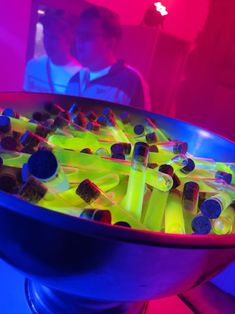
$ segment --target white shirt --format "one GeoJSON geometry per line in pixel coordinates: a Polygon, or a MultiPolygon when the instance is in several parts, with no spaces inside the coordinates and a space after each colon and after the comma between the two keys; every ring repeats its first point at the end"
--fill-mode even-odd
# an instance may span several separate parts
{"type": "Polygon", "coordinates": [[[95,72],[90,71],[89,74],[90,81],[94,80],[107,74],[108,74],[109,70],[110,72],[111,66],[109,66],[105,68],[95,72]]]}
{"type": "Polygon", "coordinates": [[[56,65],[51,62],[47,55],[45,55],[39,58],[30,60],[26,67],[24,85],[24,89],[25,91],[53,93],[64,94],[69,81],[76,73],[80,71],[81,67],[80,63],[76,59],[71,56],[70,62],[65,65],[61,66],[56,65]],[[50,87],[49,78],[49,74],[47,70],[47,65],[49,61],[49,71],[51,75],[52,85],[50,87]]]}
{"type": "Polygon", "coordinates": [[[100,71],[93,72],[88,69],[90,68],[83,67],[79,73],[80,77],[80,93],[78,94],[82,95],[90,81],[92,81],[105,75],[108,74],[108,73],[111,68],[111,66],[109,66],[105,68],[100,70],[100,71]]]}

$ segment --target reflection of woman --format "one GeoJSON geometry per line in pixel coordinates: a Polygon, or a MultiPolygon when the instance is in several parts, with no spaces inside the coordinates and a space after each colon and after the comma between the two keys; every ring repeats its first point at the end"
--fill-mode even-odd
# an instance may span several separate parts
{"type": "Polygon", "coordinates": [[[40,19],[43,26],[43,42],[47,55],[34,59],[30,60],[27,65],[25,75],[24,90],[27,91],[57,93],[64,94],[67,85],[71,77],[81,69],[81,65],[71,54],[71,48],[74,37],[73,27],[71,17],[67,15],[61,10],[55,10],[51,11],[47,11],[45,15],[40,19]]]}
{"type": "Polygon", "coordinates": [[[37,23],[36,26],[36,30],[35,45],[34,58],[38,58],[45,54],[45,50],[43,42],[43,27],[41,23],[37,23]]]}

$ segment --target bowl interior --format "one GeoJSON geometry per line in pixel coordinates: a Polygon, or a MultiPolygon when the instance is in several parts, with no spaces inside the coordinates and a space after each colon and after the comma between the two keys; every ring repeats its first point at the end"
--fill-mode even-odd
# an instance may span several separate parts
{"type": "MultiPolygon", "coordinates": [[[[106,300],[142,300],[181,292],[201,282],[222,268],[228,263],[235,258],[235,234],[223,236],[214,236],[178,235],[130,230],[126,228],[115,227],[76,218],[47,210],[12,197],[4,193],[0,193],[0,256],[30,277],[38,280],[48,286],[84,297],[106,300]]],[[[164,129],[171,138],[187,141],[189,145],[188,151],[196,156],[213,158],[217,161],[235,162],[235,144],[232,142],[213,133],[184,122],[160,115],[131,108],[128,108],[133,114],[134,123],[141,121],[143,115],[155,118],[159,127],[164,129]]],[[[67,109],[75,101],[79,103],[84,110],[94,110],[100,113],[103,108],[112,106],[117,112],[126,111],[126,107],[102,101],[57,95],[29,93],[1,93],[0,98],[0,107],[11,107],[24,114],[40,109],[47,102],[55,102],[67,109]]]]}

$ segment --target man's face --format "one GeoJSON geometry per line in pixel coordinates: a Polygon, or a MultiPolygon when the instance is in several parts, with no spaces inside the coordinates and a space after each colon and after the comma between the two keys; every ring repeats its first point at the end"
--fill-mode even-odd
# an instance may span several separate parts
{"type": "Polygon", "coordinates": [[[76,39],[76,47],[77,57],[83,66],[92,67],[98,64],[102,63],[102,61],[112,50],[112,44],[113,40],[105,36],[100,20],[93,18],[95,19],[84,19],[80,21],[77,32],[76,39]]]}
{"type": "Polygon", "coordinates": [[[70,50],[68,38],[62,33],[61,35],[59,32],[48,30],[44,30],[44,34],[43,38],[45,50],[46,50],[47,54],[52,61],[52,62],[56,64],[60,64],[64,59],[64,56],[67,55],[70,50]]]}

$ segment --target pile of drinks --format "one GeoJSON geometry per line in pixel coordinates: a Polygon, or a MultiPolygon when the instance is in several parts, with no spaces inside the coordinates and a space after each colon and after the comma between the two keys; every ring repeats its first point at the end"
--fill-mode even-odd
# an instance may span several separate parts
{"type": "Polygon", "coordinates": [[[119,226],[125,228],[129,228],[179,234],[212,234],[221,235],[235,232],[235,162],[218,162],[209,158],[200,158],[189,153],[187,142],[169,138],[165,130],[160,129],[152,118],[142,116],[137,124],[129,111],[117,112],[107,107],[100,113],[93,111],[83,112],[75,102],[68,111],[53,103],[47,103],[41,112],[33,112],[31,117],[22,116],[10,108],[1,109],[0,119],[0,191],[12,194],[13,196],[51,210],[81,218],[119,226]]]}

